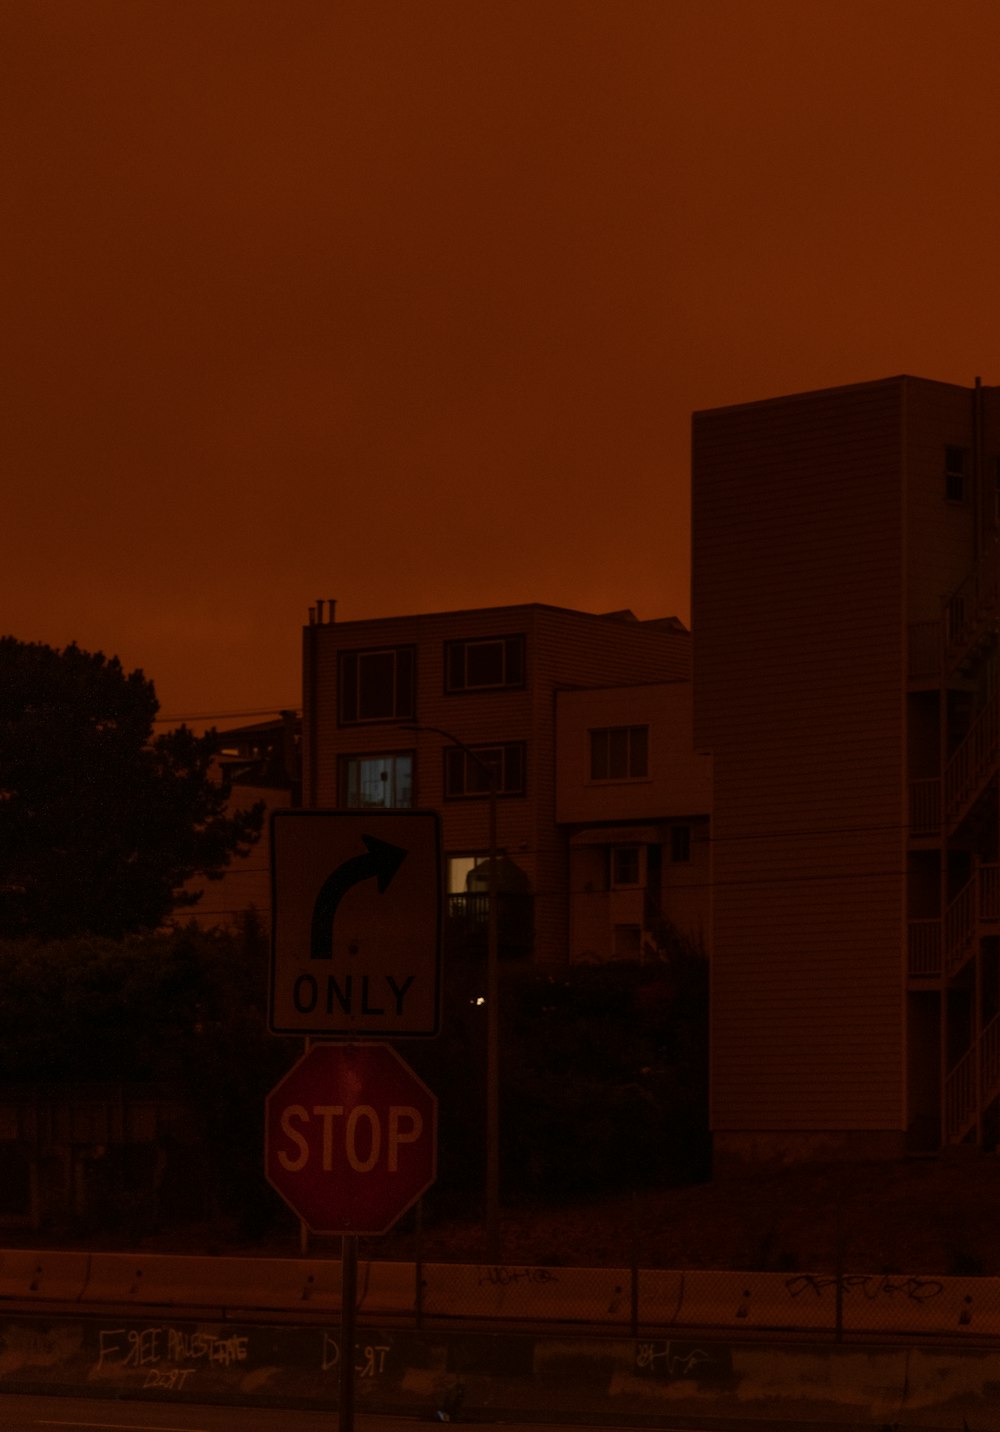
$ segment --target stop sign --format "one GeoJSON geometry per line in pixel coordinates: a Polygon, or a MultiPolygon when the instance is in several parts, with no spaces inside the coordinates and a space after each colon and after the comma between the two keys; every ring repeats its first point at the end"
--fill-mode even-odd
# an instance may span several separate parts
{"type": "Polygon", "coordinates": [[[436,1168],[437,1099],[407,1064],[386,1043],[318,1044],[311,1048],[271,1091],[266,1102],[265,1164],[267,1180],[314,1233],[322,1234],[378,1234],[386,1232],[434,1181],[436,1168]]]}

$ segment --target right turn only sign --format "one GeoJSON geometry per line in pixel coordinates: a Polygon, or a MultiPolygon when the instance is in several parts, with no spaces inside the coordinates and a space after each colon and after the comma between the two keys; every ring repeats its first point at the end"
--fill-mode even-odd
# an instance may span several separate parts
{"type": "Polygon", "coordinates": [[[274,1033],[355,1037],[435,1035],[439,1028],[441,916],[440,826],[435,812],[375,812],[306,810],[274,812],[271,823],[272,903],[272,947],[270,1027],[274,1033]]]}

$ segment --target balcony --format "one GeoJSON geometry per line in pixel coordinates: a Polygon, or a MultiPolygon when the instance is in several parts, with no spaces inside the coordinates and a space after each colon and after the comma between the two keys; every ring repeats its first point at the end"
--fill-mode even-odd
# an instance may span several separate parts
{"type": "Polygon", "coordinates": [[[1000,743],[1000,703],[994,692],[969,729],[964,739],[952,755],[945,770],[944,787],[945,814],[950,829],[954,829],[969,812],[996,773],[1000,743]]]}
{"type": "Polygon", "coordinates": [[[992,639],[996,631],[998,612],[1000,608],[1000,542],[994,539],[964,580],[944,603],[945,659],[949,671],[956,672],[972,664],[985,644],[992,639]]]}
{"type": "Polygon", "coordinates": [[[941,781],[936,778],[909,781],[909,827],[911,837],[934,837],[940,833],[941,823],[941,781]]]}
{"type": "Polygon", "coordinates": [[[944,1099],[944,1139],[946,1143],[958,1143],[968,1136],[977,1125],[980,1115],[1000,1092],[1000,1015],[996,1015],[989,1023],[948,1075],[945,1082],[944,1099]]]}
{"type": "MultiPolygon", "coordinates": [[[[489,894],[484,892],[448,894],[445,936],[445,949],[461,957],[486,957],[489,914],[489,894]]],[[[501,958],[529,958],[533,951],[533,897],[530,893],[502,891],[498,895],[498,953],[501,958]]]]}
{"type": "Polygon", "coordinates": [[[908,677],[914,681],[934,681],[940,676],[942,628],[939,620],[910,624],[908,631],[908,677]]]}
{"type": "Polygon", "coordinates": [[[908,921],[908,975],[913,979],[939,978],[943,967],[946,978],[954,978],[974,951],[980,938],[996,932],[1000,919],[1000,864],[981,865],[949,903],[943,918],[917,919],[908,921]]]}

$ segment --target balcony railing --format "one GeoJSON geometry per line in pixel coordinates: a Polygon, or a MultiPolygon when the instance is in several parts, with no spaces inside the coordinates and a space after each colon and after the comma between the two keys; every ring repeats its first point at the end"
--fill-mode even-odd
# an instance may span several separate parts
{"type": "Polygon", "coordinates": [[[961,667],[996,626],[1000,603],[1000,542],[994,539],[964,580],[944,602],[944,615],[946,646],[945,654],[948,667],[953,671],[961,667]]]}
{"type": "Polygon", "coordinates": [[[1000,1015],[996,1015],[946,1077],[944,1095],[944,1136],[947,1143],[959,1142],[973,1129],[978,1117],[1000,1090],[1000,1015]]]}
{"type": "Polygon", "coordinates": [[[970,808],[989,779],[997,769],[1000,739],[1000,706],[995,691],[972,724],[963,740],[951,757],[945,769],[944,787],[946,816],[950,826],[954,827],[970,808]]]}
{"type": "Polygon", "coordinates": [[[941,825],[941,781],[936,778],[913,780],[909,782],[909,822],[911,836],[933,836],[939,833],[941,825]]]}
{"type": "Polygon", "coordinates": [[[951,978],[957,973],[974,947],[977,928],[977,880],[974,875],[951,901],[946,910],[944,922],[944,946],[947,975],[951,978]]]}
{"type": "Polygon", "coordinates": [[[911,978],[934,978],[940,976],[941,966],[941,920],[935,919],[910,920],[908,926],[908,973],[911,978]]]}
{"type": "Polygon", "coordinates": [[[941,665],[941,643],[942,629],[940,620],[909,624],[908,633],[908,674],[911,679],[930,678],[938,677],[941,665]]]}
{"type": "Polygon", "coordinates": [[[933,978],[940,975],[943,961],[946,976],[953,979],[974,949],[977,940],[1000,921],[1000,864],[980,865],[970,879],[949,903],[943,920],[936,918],[913,919],[908,922],[908,972],[911,978],[933,978]]]}
{"type": "MultiPolygon", "coordinates": [[[[486,955],[489,912],[489,894],[484,892],[448,894],[447,904],[446,947],[463,955],[486,955]]],[[[498,952],[500,956],[514,958],[529,957],[533,951],[533,896],[529,893],[502,891],[498,894],[498,952]]]]}

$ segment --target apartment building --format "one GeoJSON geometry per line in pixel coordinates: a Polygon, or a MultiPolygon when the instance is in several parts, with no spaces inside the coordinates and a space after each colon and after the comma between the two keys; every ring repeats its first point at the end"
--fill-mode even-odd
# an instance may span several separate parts
{"type": "Polygon", "coordinates": [[[575,961],[658,958],[665,952],[675,931],[707,951],[709,945],[711,766],[709,758],[694,752],[692,729],[692,688],[689,680],[559,691],[556,696],[556,759],[557,821],[567,834],[569,862],[569,956],[575,961]]]}
{"type": "Polygon", "coordinates": [[[1000,1073],[997,642],[1000,389],[968,388],[903,376],[697,413],[693,421],[693,585],[695,744],[713,758],[712,1125],[719,1155],[848,1153],[874,1157],[965,1142],[995,1147],[1000,1073]]]}
{"type": "Polygon", "coordinates": [[[570,958],[568,907],[568,845],[556,817],[556,692],[603,683],[630,684],[690,678],[690,634],[675,617],[641,622],[629,611],[598,615],[536,604],[337,622],[333,603],[318,602],[303,633],[303,804],[308,807],[378,809],[415,807],[440,811],[447,885],[448,935],[455,949],[485,944],[488,878],[490,772],[496,781],[500,955],[557,964],[570,958]]]}

